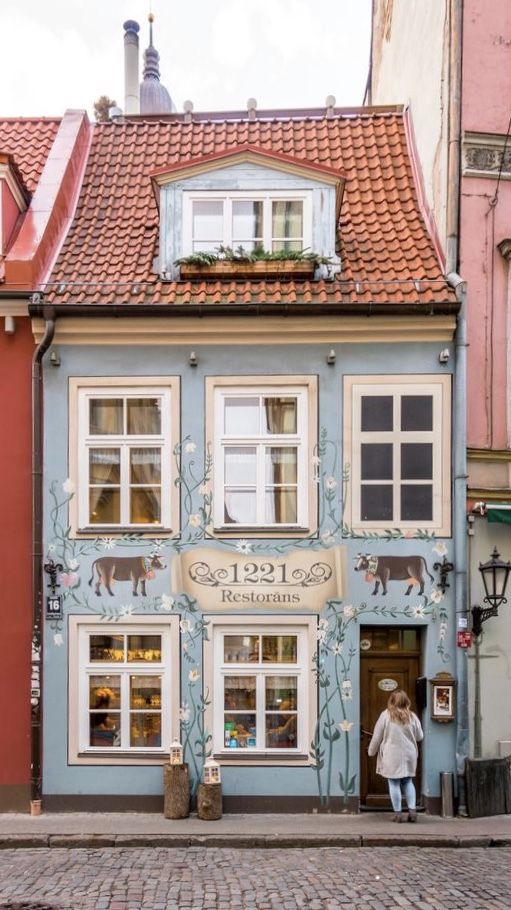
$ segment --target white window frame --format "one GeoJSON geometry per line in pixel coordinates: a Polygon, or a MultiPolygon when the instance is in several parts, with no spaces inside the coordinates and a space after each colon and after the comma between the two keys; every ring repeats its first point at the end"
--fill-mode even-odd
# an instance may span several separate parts
{"type": "Polygon", "coordinates": [[[215,757],[224,764],[250,764],[287,763],[291,760],[305,764],[313,763],[309,754],[309,747],[314,735],[317,711],[316,679],[313,658],[317,650],[317,616],[223,616],[213,615],[207,617],[211,631],[210,641],[204,641],[204,670],[205,688],[214,694],[206,713],[207,728],[213,730],[213,750],[215,757]],[[223,678],[228,675],[247,676],[256,676],[258,688],[258,711],[259,746],[263,747],[233,750],[225,747],[224,732],[224,694],[223,678]],[[297,727],[297,748],[270,749],[264,746],[264,682],[265,676],[298,676],[297,727]],[[296,664],[250,664],[224,663],[223,639],[225,635],[297,635],[298,657],[296,664]]]}
{"type": "Polygon", "coordinates": [[[262,191],[258,192],[241,190],[228,192],[204,190],[200,191],[183,191],[183,257],[193,254],[193,201],[201,201],[222,200],[224,204],[223,219],[223,238],[220,242],[225,246],[231,247],[238,244],[232,240],[232,202],[236,200],[263,201],[263,231],[262,246],[267,251],[272,251],[272,201],[301,201],[303,206],[303,227],[302,250],[310,250],[312,245],[312,190],[296,191],[286,190],[267,192],[262,191]]]}
{"type": "Polygon", "coordinates": [[[304,532],[311,529],[317,496],[317,485],[312,483],[312,464],[314,432],[316,426],[317,390],[317,377],[210,377],[207,381],[207,419],[212,422],[212,434],[207,426],[207,439],[213,438],[214,466],[214,531],[240,533],[260,533],[266,531],[304,532]],[[228,397],[253,397],[258,395],[279,396],[292,396],[297,398],[297,434],[245,436],[227,436],[223,431],[223,400],[228,397]],[[228,445],[250,445],[258,448],[257,463],[257,519],[255,524],[226,524],[224,520],[224,448],[228,445]],[[272,444],[279,445],[296,445],[298,450],[297,465],[297,522],[292,524],[265,523],[264,519],[265,497],[264,466],[264,447],[272,444]]]}
{"type": "Polygon", "coordinates": [[[110,624],[91,622],[90,617],[70,616],[69,621],[69,731],[68,758],[70,764],[160,764],[168,758],[171,741],[179,735],[180,728],[179,715],[180,694],[179,673],[179,617],[139,616],[126,616],[120,623],[110,624]],[[120,747],[89,746],[89,692],[88,679],[92,676],[121,676],[121,717],[125,718],[121,723],[123,742],[120,747]],[[129,676],[161,676],[161,718],[162,744],[158,747],[129,747],[129,676]],[[89,662],[89,641],[92,634],[105,635],[111,633],[129,635],[162,635],[162,661],[157,663],[137,662],[123,663],[89,662]]]}
{"type": "Polygon", "coordinates": [[[130,530],[146,535],[179,533],[179,493],[175,486],[176,470],[173,448],[179,439],[179,378],[161,377],[91,377],[70,379],[69,452],[69,474],[76,487],[76,494],[70,502],[70,521],[72,532],[87,535],[105,533],[114,536],[130,530]],[[161,433],[157,435],[130,436],[126,435],[90,435],[88,429],[88,411],[90,399],[99,398],[160,397],[162,402],[161,416],[162,420],[161,433]],[[146,524],[129,522],[129,448],[145,447],[161,448],[161,522],[146,524]],[[90,448],[117,448],[121,450],[121,519],[119,523],[105,524],[94,524],[89,521],[89,461],[88,452],[90,448]]]}
{"type": "Polygon", "coordinates": [[[345,465],[349,465],[349,480],[347,492],[346,514],[353,529],[380,531],[391,527],[408,531],[421,529],[434,531],[437,536],[450,536],[451,530],[450,452],[451,446],[450,432],[451,424],[451,377],[433,375],[345,376],[344,413],[344,427],[345,465]],[[401,478],[400,461],[400,445],[405,442],[411,443],[430,442],[433,448],[432,483],[433,487],[432,520],[399,520],[401,478]],[[380,521],[372,520],[364,521],[361,517],[361,445],[365,442],[387,442],[393,445],[393,519],[380,521]],[[361,432],[361,398],[366,395],[392,396],[394,400],[394,420],[399,412],[395,405],[402,395],[427,395],[433,398],[433,418],[431,431],[402,431],[398,428],[388,431],[361,432]]]}

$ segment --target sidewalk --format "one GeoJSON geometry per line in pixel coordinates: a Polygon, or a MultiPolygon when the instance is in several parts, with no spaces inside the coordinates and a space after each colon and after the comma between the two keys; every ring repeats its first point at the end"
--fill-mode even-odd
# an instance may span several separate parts
{"type": "Polygon", "coordinates": [[[29,847],[183,847],[196,846],[242,848],[247,847],[355,847],[386,846],[470,847],[511,846],[511,814],[475,819],[461,818],[447,819],[420,814],[416,824],[395,824],[387,813],[362,813],[357,815],[319,814],[296,815],[276,814],[224,815],[219,821],[202,821],[194,815],[187,819],[175,820],[165,819],[161,814],[123,813],[54,813],[33,817],[22,814],[0,814],[0,848],[29,847]]]}

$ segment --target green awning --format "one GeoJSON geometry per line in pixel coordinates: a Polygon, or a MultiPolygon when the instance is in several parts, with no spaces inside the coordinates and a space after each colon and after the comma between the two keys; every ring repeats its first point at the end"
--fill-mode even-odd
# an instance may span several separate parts
{"type": "Polygon", "coordinates": [[[487,519],[489,523],[494,522],[498,522],[506,524],[511,524],[511,507],[494,507],[487,504],[487,519]]]}

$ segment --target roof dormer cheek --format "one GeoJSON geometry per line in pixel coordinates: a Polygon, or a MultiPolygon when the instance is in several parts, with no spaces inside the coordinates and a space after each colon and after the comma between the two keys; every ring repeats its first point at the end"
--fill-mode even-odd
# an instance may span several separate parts
{"type": "Polygon", "coordinates": [[[5,255],[13,241],[16,229],[19,223],[20,216],[26,211],[30,199],[30,195],[19,172],[12,155],[0,153],[0,255],[5,255]]]}

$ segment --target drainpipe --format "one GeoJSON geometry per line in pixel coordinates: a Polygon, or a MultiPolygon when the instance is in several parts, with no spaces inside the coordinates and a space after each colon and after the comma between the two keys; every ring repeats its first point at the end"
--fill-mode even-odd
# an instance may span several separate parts
{"type": "MultiPolygon", "coordinates": [[[[454,481],[454,529],[455,600],[456,632],[460,616],[468,619],[467,579],[468,563],[465,514],[466,510],[467,469],[466,438],[466,371],[467,349],[466,306],[466,284],[458,274],[451,272],[447,277],[447,281],[455,290],[457,298],[461,305],[458,317],[455,344],[456,349],[453,412],[453,440],[454,446],[453,459],[454,481]]],[[[465,760],[468,756],[469,742],[469,723],[467,657],[465,650],[456,646],[457,710],[456,743],[456,764],[458,784],[458,815],[466,815],[465,760]]]]}
{"type": "Polygon", "coordinates": [[[448,139],[446,221],[446,273],[456,272],[459,267],[459,222],[460,200],[460,172],[462,61],[463,4],[463,0],[450,0],[449,43],[449,94],[448,139]]]}
{"type": "MultiPolygon", "coordinates": [[[[50,308],[43,308],[43,315],[46,321],[44,336],[33,354],[32,369],[32,529],[32,585],[33,589],[31,663],[31,786],[30,815],[37,816],[41,814],[42,800],[42,691],[43,675],[42,652],[43,620],[43,413],[43,373],[42,360],[53,340],[55,329],[55,312],[50,308]]],[[[40,303],[40,294],[34,294],[31,303],[40,303]]]]}

